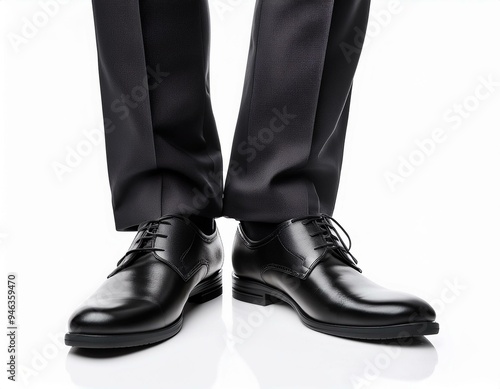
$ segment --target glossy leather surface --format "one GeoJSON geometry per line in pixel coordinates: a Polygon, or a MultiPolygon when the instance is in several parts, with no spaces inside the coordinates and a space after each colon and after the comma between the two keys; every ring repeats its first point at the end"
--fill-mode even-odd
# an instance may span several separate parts
{"type": "MultiPolygon", "coordinates": [[[[329,223],[328,219],[317,217],[308,219],[292,220],[282,223],[273,234],[258,242],[251,241],[245,234],[240,225],[236,234],[233,250],[233,266],[235,275],[243,279],[254,280],[277,289],[291,297],[309,317],[318,321],[338,325],[355,326],[387,326],[410,323],[433,322],[436,316],[432,307],[423,300],[409,294],[390,290],[376,284],[364,276],[354,262],[350,261],[345,249],[339,240],[325,234],[325,223],[329,223]]],[[[330,230],[329,234],[336,235],[330,230]]]]}
{"type": "Polygon", "coordinates": [[[209,236],[202,233],[195,225],[185,218],[175,216],[162,219],[165,223],[151,222],[141,225],[129,251],[136,250],[125,256],[117,268],[94,294],[72,315],[69,324],[69,332],[73,333],[110,335],[150,331],[168,326],[179,318],[190,294],[197,285],[220,271],[223,261],[223,249],[218,230],[209,236]]]}

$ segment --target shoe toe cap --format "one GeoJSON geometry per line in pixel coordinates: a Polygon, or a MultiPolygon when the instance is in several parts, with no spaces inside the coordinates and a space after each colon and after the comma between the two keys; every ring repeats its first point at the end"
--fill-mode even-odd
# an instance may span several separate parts
{"type": "Polygon", "coordinates": [[[431,322],[435,321],[436,314],[432,306],[422,299],[413,295],[402,293],[397,293],[391,298],[373,305],[375,311],[372,315],[368,315],[368,317],[373,317],[375,325],[392,325],[418,323],[431,322]]]}
{"type": "Polygon", "coordinates": [[[108,300],[105,306],[88,305],[84,305],[77,310],[70,318],[68,327],[70,333],[79,334],[112,334],[129,333],[153,330],[161,327],[165,325],[162,321],[161,308],[156,304],[148,300],[108,300]]]}
{"type": "Polygon", "coordinates": [[[432,322],[436,320],[436,313],[432,306],[428,303],[422,299],[418,297],[412,296],[414,298],[410,299],[409,298],[408,309],[411,313],[409,317],[409,322],[432,322]]]}

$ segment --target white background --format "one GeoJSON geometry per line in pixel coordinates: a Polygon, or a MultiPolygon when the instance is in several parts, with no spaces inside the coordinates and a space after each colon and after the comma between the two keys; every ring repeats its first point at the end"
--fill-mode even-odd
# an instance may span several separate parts
{"type": "MultiPolygon", "coordinates": [[[[188,310],[183,330],[170,341],[134,352],[76,352],[61,344],[69,315],[104,280],[128,246],[134,233],[115,233],[104,154],[94,32],[90,0],[72,0],[61,5],[29,38],[19,46],[11,43],[42,10],[43,0],[4,0],[0,2],[3,45],[0,113],[4,123],[0,135],[1,171],[0,250],[2,269],[0,296],[6,296],[6,272],[18,272],[20,368],[17,385],[38,388],[366,388],[500,388],[498,370],[499,243],[500,89],[500,0],[403,0],[391,8],[392,1],[372,0],[370,29],[355,81],[344,168],[335,217],[348,229],[354,241],[353,251],[367,276],[382,284],[414,293],[431,301],[437,311],[442,333],[404,348],[395,345],[344,340],[307,330],[290,307],[279,305],[265,309],[232,300],[230,292],[230,251],[236,221],[218,220],[226,248],[224,297],[188,310]],[[386,178],[389,171],[396,174],[402,158],[418,164],[392,190],[386,178]],[[62,178],[55,173],[54,164],[66,164],[66,156],[79,148],[86,153],[62,178]],[[440,127],[442,141],[423,155],[416,144],[430,137],[440,127]],[[488,79],[495,80],[489,95],[481,85],[488,79]],[[100,134],[91,145],[87,133],[100,134]],[[464,106],[460,120],[453,110],[464,106]]],[[[226,162],[228,157],[241,94],[254,4],[253,0],[212,0],[212,96],[226,162]]],[[[5,367],[0,369],[0,387],[7,387],[5,367]]],[[[1,341],[0,361],[7,361],[7,352],[1,341]]],[[[1,304],[2,328],[7,304],[1,304]]]]}

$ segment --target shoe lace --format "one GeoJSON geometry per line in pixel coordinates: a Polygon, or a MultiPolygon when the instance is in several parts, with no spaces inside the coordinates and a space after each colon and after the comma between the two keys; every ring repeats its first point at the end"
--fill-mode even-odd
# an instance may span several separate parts
{"type": "Polygon", "coordinates": [[[294,220],[296,221],[300,221],[305,225],[312,223],[315,223],[319,228],[318,232],[309,234],[311,237],[322,236],[324,241],[324,243],[314,247],[315,250],[319,250],[325,248],[337,255],[335,256],[361,273],[361,269],[357,266],[358,261],[350,251],[352,244],[350,236],[340,223],[330,216],[322,213],[321,215],[294,220]],[[348,244],[343,240],[339,230],[347,237],[348,244]]]}
{"type": "Polygon", "coordinates": [[[140,257],[136,255],[129,256],[132,254],[165,251],[165,249],[152,246],[154,239],[158,237],[162,238],[166,238],[169,236],[158,232],[160,225],[171,225],[171,223],[167,220],[172,218],[168,215],[154,220],[144,222],[138,229],[137,234],[141,234],[137,241],[134,243],[135,248],[129,249],[117,263],[117,268],[107,277],[109,278],[125,267],[133,262],[135,258],[140,257]]]}

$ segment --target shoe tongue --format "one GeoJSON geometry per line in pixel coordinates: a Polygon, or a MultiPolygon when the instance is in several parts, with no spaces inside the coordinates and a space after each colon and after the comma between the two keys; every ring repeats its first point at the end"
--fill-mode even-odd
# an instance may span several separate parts
{"type": "MultiPolygon", "coordinates": [[[[136,249],[157,247],[166,251],[156,251],[157,255],[165,259],[169,256],[181,258],[188,248],[192,241],[194,235],[194,231],[183,218],[173,217],[161,222],[157,222],[153,221],[144,223],[138,228],[145,228],[137,233],[128,250],[136,249]],[[153,236],[154,232],[161,236],[153,236]]],[[[141,256],[142,252],[137,252],[129,254],[130,257],[141,256]]]]}
{"type": "Polygon", "coordinates": [[[139,226],[139,229],[144,228],[146,229],[138,232],[136,235],[129,248],[129,250],[134,249],[141,248],[152,247],[153,241],[152,237],[148,237],[148,233],[153,233],[157,230],[157,226],[152,225],[150,221],[149,223],[144,223],[139,226]]]}
{"type": "Polygon", "coordinates": [[[136,249],[143,245],[144,243],[143,241],[141,244],[140,238],[143,236],[144,232],[145,231],[141,231],[137,233],[132,242],[128,250],[136,249]]]}
{"type": "Polygon", "coordinates": [[[324,243],[329,243],[333,245],[333,247],[338,247],[343,248],[343,247],[339,239],[340,237],[331,229],[334,228],[331,223],[326,219],[324,218],[319,220],[315,221],[315,224],[317,228],[325,233],[322,237],[322,239],[326,242],[324,243]]]}

